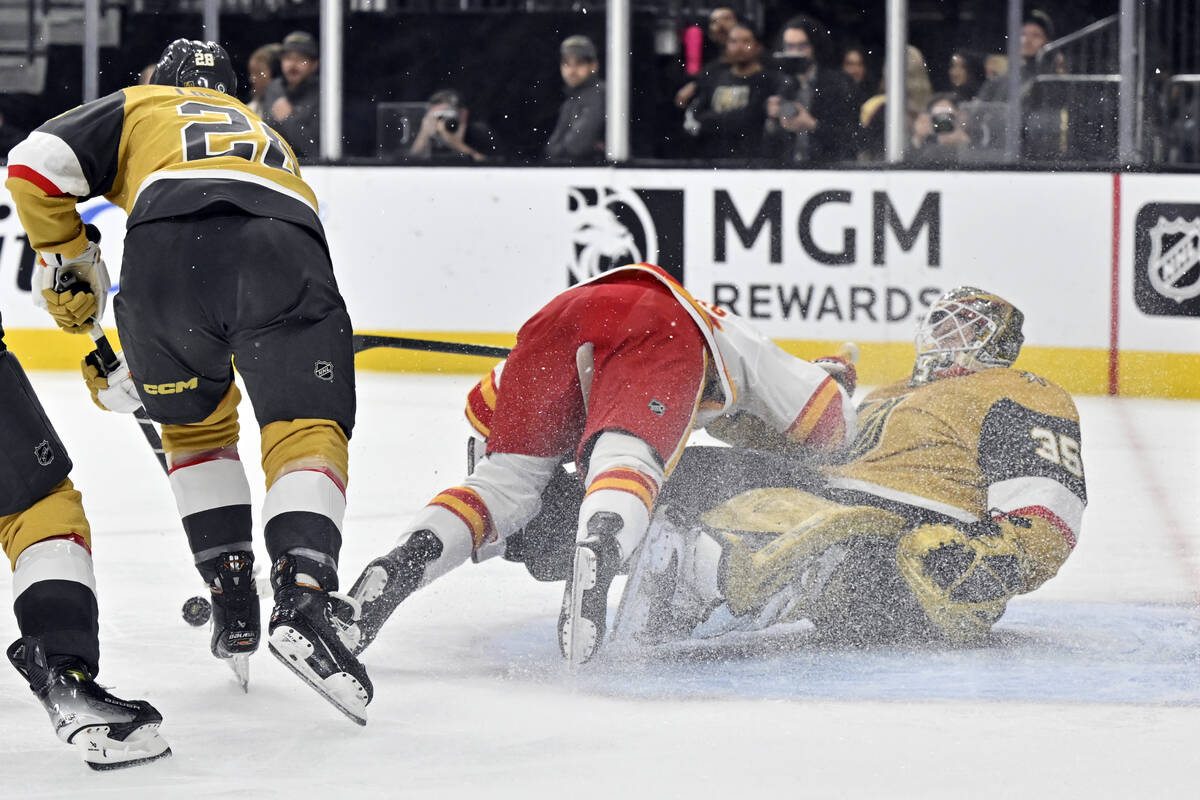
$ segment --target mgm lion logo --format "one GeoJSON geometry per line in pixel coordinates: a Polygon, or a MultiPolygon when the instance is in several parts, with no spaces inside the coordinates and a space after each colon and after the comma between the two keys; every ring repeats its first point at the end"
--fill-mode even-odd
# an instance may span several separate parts
{"type": "Polygon", "coordinates": [[[657,264],[682,281],[683,192],[676,190],[643,190],[620,187],[572,187],[567,190],[571,246],[568,264],[568,285],[576,285],[615,267],[642,262],[657,264]]]}

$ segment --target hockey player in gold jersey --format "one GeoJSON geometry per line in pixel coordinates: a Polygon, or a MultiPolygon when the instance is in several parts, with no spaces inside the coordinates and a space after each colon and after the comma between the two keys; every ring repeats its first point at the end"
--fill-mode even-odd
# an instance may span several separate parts
{"type": "Polygon", "coordinates": [[[227,54],[218,44],[179,39],[165,49],[149,85],[128,87],[50,119],[10,152],[7,184],[32,247],[40,253],[33,278],[34,299],[67,331],[85,332],[104,315],[109,281],[97,244],[88,241],[75,203],[102,195],[128,212],[120,290],[113,301],[127,365],[106,377],[84,367],[96,402],[119,411],[142,407],[161,424],[171,483],[198,570],[213,594],[212,653],[230,663],[245,687],[248,656],[257,648],[261,623],[252,567],[250,489],[237,452],[239,391],[233,380],[234,362],[253,402],[261,437],[267,488],[262,517],[276,603],[268,637],[272,653],[350,717],[363,724],[372,689],[365,671],[342,642],[335,628],[355,615],[355,606],[336,591],[355,394],[351,323],[336,283],[314,193],[301,177],[289,144],[235,97],[237,83],[227,54]],[[114,397],[113,387],[125,385],[127,398],[114,397]]]}
{"type": "Polygon", "coordinates": [[[748,491],[700,515],[702,523],[684,531],[660,516],[630,578],[614,630],[614,639],[649,643],[686,635],[706,637],[734,630],[757,630],[778,622],[810,619],[824,636],[861,643],[917,639],[972,643],[986,635],[1013,596],[1034,590],[1057,573],[1077,542],[1086,498],[1078,415],[1070,395],[1046,379],[1011,367],[1022,346],[1022,314],[1007,300],[969,286],[943,294],[918,327],[916,363],[910,379],[874,390],[859,406],[859,432],[848,462],[819,469],[823,479],[807,489],[771,488],[748,491]]]}

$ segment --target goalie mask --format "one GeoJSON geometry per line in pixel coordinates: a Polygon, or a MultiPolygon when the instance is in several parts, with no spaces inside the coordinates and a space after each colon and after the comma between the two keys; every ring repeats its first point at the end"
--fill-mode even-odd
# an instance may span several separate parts
{"type": "Polygon", "coordinates": [[[963,286],[949,291],[938,299],[918,325],[916,336],[916,358],[911,383],[918,385],[942,378],[969,374],[985,369],[1010,366],[1016,360],[1023,342],[1023,314],[1010,303],[998,296],[973,287],[963,286]]]}
{"type": "Polygon", "coordinates": [[[155,71],[150,80],[150,84],[183,87],[199,87],[211,89],[235,96],[237,91],[237,79],[230,59],[224,48],[215,42],[205,42],[180,38],[170,43],[164,51],[156,65],[155,71]]]}

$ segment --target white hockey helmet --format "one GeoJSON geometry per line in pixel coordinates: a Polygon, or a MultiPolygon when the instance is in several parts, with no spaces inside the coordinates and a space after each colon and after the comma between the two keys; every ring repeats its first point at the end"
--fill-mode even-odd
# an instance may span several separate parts
{"type": "Polygon", "coordinates": [[[985,369],[1011,366],[1019,354],[1023,341],[1022,331],[1023,315],[1015,306],[997,295],[969,286],[961,286],[946,292],[931,307],[918,324],[916,335],[916,357],[911,384],[918,385],[942,378],[969,374],[985,369]]]}

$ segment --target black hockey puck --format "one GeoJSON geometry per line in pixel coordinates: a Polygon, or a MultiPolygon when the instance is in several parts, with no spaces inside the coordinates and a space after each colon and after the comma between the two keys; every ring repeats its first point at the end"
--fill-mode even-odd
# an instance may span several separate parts
{"type": "Polygon", "coordinates": [[[182,615],[184,620],[192,626],[201,626],[209,621],[211,614],[211,606],[209,600],[199,596],[195,596],[184,602],[182,609],[182,615]]]}

